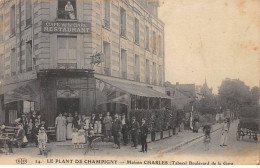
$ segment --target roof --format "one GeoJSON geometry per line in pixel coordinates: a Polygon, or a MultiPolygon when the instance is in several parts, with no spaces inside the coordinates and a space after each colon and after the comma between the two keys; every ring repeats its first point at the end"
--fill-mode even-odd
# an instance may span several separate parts
{"type": "Polygon", "coordinates": [[[172,99],[172,98],[163,93],[160,92],[155,90],[150,87],[142,85],[135,84],[130,81],[123,80],[121,81],[117,79],[118,80],[114,80],[112,77],[110,78],[109,79],[101,76],[97,76],[99,77],[95,77],[98,79],[115,87],[130,94],[140,96],[146,97],[163,98],[172,99]]]}

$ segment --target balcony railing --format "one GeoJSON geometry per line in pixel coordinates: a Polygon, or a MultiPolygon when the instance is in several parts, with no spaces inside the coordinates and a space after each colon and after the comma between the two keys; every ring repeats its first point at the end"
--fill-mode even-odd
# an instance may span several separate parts
{"type": "Polygon", "coordinates": [[[122,77],[123,79],[127,79],[127,72],[122,72],[122,77]]]}
{"type": "Polygon", "coordinates": [[[72,12],[70,12],[63,10],[57,10],[57,18],[59,19],[72,20],[76,20],[77,19],[76,15],[76,11],[72,12]]]}
{"type": "Polygon", "coordinates": [[[111,72],[110,68],[105,67],[104,70],[104,74],[108,76],[111,76],[111,72]]]}
{"type": "Polygon", "coordinates": [[[110,19],[109,20],[108,18],[103,20],[104,22],[104,27],[108,29],[110,29],[110,19]]]}

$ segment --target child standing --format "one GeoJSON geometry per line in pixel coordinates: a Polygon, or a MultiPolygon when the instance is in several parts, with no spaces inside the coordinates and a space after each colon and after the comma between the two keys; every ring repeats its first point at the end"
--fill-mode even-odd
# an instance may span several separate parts
{"type": "Polygon", "coordinates": [[[40,129],[38,135],[38,142],[40,153],[40,155],[44,154],[46,148],[46,144],[48,139],[47,138],[47,133],[46,135],[44,127],[40,127],[40,129]]]}
{"type": "Polygon", "coordinates": [[[77,149],[79,146],[78,145],[79,141],[78,134],[78,129],[74,128],[73,130],[72,137],[72,144],[74,145],[73,148],[73,149],[77,149]]]}
{"type": "Polygon", "coordinates": [[[81,126],[81,128],[78,132],[78,141],[79,147],[80,149],[84,148],[84,145],[86,141],[85,138],[85,129],[84,131],[83,126],[81,126]]]}

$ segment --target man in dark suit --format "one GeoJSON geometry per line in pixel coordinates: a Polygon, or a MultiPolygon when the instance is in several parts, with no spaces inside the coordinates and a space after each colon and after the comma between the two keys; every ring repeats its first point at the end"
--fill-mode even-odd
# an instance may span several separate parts
{"type": "Polygon", "coordinates": [[[115,147],[120,149],[120,141],[122,126],[121,122],[118,117],[118,114],[115,114],[114,116],[114,120],[112,124],[112,131],[114,138],[114,142],[116,146],[117,144],[117,147],[115,147]]]}
{"type": "Polygon", "coordinates": [[[12,139],[13,143],[13,144],[17,144],[19,149],[20,147],[21,149],[21,147],[23,143],[23,139],[25,135],[25,130],[23,129],[23,125],[21,124],[18,125],[18,129],[15,133],[13,141],[12,139]]]}
{"type": "Polygon", "coordinates": [[[139,123],[136,121],[135,117],[132,118],[131,132],[132,138],[134,144],[135,145],[131,146],[137,148],[138,142],[139,129],[140,129],[139,123]]]}
{"type": "Polygon", "coordinates": [[[129,127],[129,123],[127,119],[126,118],[125,114],[123,114],[121,119],[122,125],[122,129],[123,139],[124,145],[127,145],[128,143],[129,127]]]}
{"type": "Polygon", "coordinates": [[[141,127],[140,127],[141,139],[142,150],[139,152],[147,152],[147,141],[148,127],[146,123],[146,121],[143,117],[142,122],[141,127]]]}

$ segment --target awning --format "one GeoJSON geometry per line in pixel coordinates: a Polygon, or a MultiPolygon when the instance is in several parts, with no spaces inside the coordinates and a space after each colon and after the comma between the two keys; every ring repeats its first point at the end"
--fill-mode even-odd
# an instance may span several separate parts
{"type": "Polygon", "coordinates": [[[107,78],[108,77],[103,77],[99,75],[98,77],[96,76],[95,76],[97,79],[102,81],[110,85],[114,86],[114,87],[123,91],[129,94],[134,95],[145,97],[154,98],[161,98],[172,99],[172,98],[163,93],[160,92],[155,90],[148,86],[140,85],[133,83],[130,81],[123,80],[121,82],[120,79],[114,79],[113,77],[107,78]]]}
{"type": "Polygon", "coordinates": [[[38,80],[36,79],[32,79],[34,80],[30,80],[16,83],[7,85],[4,86],[4,104],[6,104],[12,102],[23,100],[29,101],[38,102],[40,101],[39,94],[39,86],[40,84],[38,80]]]}

